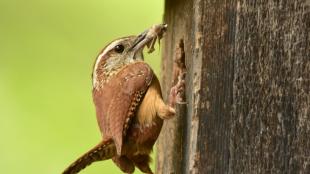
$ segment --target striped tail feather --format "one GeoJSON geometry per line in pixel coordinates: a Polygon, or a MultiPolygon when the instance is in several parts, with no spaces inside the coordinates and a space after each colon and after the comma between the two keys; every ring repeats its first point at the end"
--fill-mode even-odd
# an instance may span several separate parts
{"type": "Polygon", "coordinates": [[[94,162],[99,161],[110,159],[116,154],[116,148],[114,143],[113,140],[110,139],[110,140],[100,142],[99,144],[90,150],[79,158],[66,169],[65,170],[62,174],[76,174],[86,167],[94,162]]]}

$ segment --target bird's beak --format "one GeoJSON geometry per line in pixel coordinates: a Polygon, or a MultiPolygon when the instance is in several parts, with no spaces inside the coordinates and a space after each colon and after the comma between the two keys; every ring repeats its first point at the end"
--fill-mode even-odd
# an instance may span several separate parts
{"type": "Polygon", "coordinates": [[[142,52],[143,48],[147,45],[150,49],[149,48],[149,52],[152,52],[154,49],[154,44],[156,43],[156,39],[160,40],[167,29],[167,24],[157,24],[159,25],[154,25],[150,28],[138,35],[133,42],[132,46],[129,49],[129,51],[131,51],[135,54],[138,52],[142,52]]]}

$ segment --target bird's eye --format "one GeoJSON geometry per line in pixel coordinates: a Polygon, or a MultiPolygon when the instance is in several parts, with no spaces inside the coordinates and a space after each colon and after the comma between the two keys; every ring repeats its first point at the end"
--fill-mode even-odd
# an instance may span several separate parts
{"type": "Polygon", "coordinates": [[[124,50],[124,46],[122,45],[116,45],[114,48],[115,52],[120,53],[122,53],[124,50]]]}

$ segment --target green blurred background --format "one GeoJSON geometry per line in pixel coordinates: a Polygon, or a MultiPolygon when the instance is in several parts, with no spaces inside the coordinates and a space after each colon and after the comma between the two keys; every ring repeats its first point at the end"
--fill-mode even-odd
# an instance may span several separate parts
{"type": "MultiPolygon", "coordinates": [[[[0,0],[0,137],[0,174],[56,174],[60,172],[79,156],[98,143],[101,138],[97,124],[91,96],[91,79],[92,65],[101,48],[111,41],[119,37],[140,33],[153,24],[162,22],[163,0],[90,0],[86,1],[62,0],[0,0]]],[[[80,173],[91,174],[107,173],[116,174],[121,172],[111,161],[95,163],[80,173]]],[[[158,51],[150,55],[145,55],[146,59],[158,74],[159,66],[159,55],[158,51]]],[[[135,173],[140,173],[137,168],[135,173]]]]}

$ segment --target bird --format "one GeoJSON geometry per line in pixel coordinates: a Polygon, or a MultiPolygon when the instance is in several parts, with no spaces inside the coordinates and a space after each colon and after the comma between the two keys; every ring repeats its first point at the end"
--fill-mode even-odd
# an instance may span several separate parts
{"type": "Polygon", "coordinates": [[[152,174],[150,166],[152,148],[158,137],[162,127],[163,121],[173,117],[176,112],[174,108],[178,94],[184,88],[183,84],[178,83],[177,90],[172,90],[169,96],[169,101],[165,103],[162,96],[161,87],[158,79],[151,67],[144,61],[143,50],[147,46],[149,54],[154,51],[154,44],[162,38],[167,29],[167,24],[158,24],[152,26],[140,34],[120,38],[113,41],[103,48],[97,57],[93,67],[92,80],[93,88],[92,92],[93,100],[96,110],[97,121],[102,135],[102,140],[95,146],[75,161],[63,171],[63,174],[74,174],[79,172],[93,162],[112,159],[122,172],[127,173],[133,173],[136,166],[141,172],[152,174]]]}

